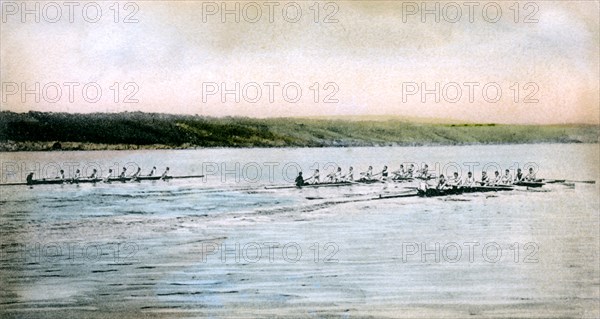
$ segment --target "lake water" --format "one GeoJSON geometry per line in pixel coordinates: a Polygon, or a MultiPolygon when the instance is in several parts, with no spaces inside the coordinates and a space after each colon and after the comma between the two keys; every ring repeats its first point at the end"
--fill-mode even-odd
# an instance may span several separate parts
{"type": "Polygon", "coordinates": [[[175,176],[205,174],[207,178],[134,183],[26,186],[1,186],[0,217],[0,315],[8,317],[146,317],[363,317],[514,317],[600,318],[599,221],[599,184],[549,184],[540,189],[431,198],[413,197],[370,201],[380,194],[394,194],[408,191],[416,184],[377,184],[335,188],[270,190],[263,186],[285,184],[295,176],[299,167],[309,177],[315,167],[328,172],[338,165],[345,171],[351,164],[358,173],[372,164],[376,172],[384,165],[395,171],[401,162],[428,163],[431,170],[447,174],[459,169],[463,173],[472,169],[478,179],[484,165],[489,174],[498,169],[534,166],[540,178],[599,181],[599,145],[559,144],[526,145],[362,148],[232,149],[128,151],[0,153],[3,183],[23,181],[27,172],[34,171],[37,177],[55,177],[57,169],[80,169],[89,174],[95,166],[104,176],[109,168],[119,172],[124,165],[130,172],[139,165],[145,174],[153,165],[161,172],[168,165],[175,176]]]}

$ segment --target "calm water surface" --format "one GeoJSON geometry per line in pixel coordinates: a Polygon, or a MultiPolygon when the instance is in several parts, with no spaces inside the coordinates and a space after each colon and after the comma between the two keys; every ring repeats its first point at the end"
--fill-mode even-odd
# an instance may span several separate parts
{"type": "Polygon", "coordinates": [[[497,164],[501,169],[536,165],[539,177],[579,180],[599,180],[599,145],[548,145],[289,149],[218,149],[174,151],[128,151],[1,153],[3,183],[21,181],[28,170],[35,170],[37,176],[54,176],[56,166],[68,170],[69,165],[81,168],[97,165],[105,175],[107,168],[138,165],[145,169],[169,166],[173,175],[207,174],[206,178],[154,182],[49,186],[8,186],[0,188],[1,272],[0,313],[7,317],[38,317],[42,314],[65,318],[126,316],[131,317],[245,317],[249,316],[318,317],[347,317],[372,315],[378,317],[518,317],[597,318],[600,299],[598,186],[589,184],[547,185],[542,189],[433,198],[404,198],[372,201],[380,194],[408,191],[415,184],[382,184],[334,188],[267,190],[263,186],[284,183],[295,176],[297,166],[308,176],[315,167],[329,172],[336,165],[361,171],[371,164],[377,170],[387,164],[393,171],[402,162],[428,163],[432,170],[452,172],[454,163],[465,172],[474,162],[476,178],[485,164],[497,164]]]}

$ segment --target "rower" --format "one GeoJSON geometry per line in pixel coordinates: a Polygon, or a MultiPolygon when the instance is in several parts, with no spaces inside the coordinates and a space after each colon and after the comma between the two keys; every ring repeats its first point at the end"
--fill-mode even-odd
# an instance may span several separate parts
{"type": "Polygon", "coordinates": [[[295,182],[296,186],[300,187],[305,185],[304,179],[302,175],[302,174],[301,170],[298,174],[298,175],[295,180],[295,182]]]}
{"type": "Polygon", "coordinates": [[[123,169],[120,175],[119,174],[119,178],[125,178],[126,176],[126,169],[127,171],[126,167],[123,167],[123,169]]]}
{"type": "Polygon", "coordinates": [[[161,174],[161,179],[164,179],[168,177],[168,175],[167,175],[169,171],[169,167],[166,167],[166,169],[162,175],[161,174]]]}
{"type": "Polygon", "coordinates": [[[341,167],[338,167],[336,172],[334,174],[333,179],[334,177],[334,182],[340,182],[342,178],[342,171],[341,167]]]}
{"type": "Polygon", "coordinates": [[[91,179],[95,179],[97,176],[97,169],[93,169],[93,171],[91,175],[88,177],[91,179]]]}
{"type": "Polygon", "coordinates": [[[495,174],[493,180],[492,179],[491,183],[493,186],[498,185],[502,182],[501,181],[502,177],[500,176],[499,171],[495,171],[494,174],[495,174]]]}
{"type": "Polygon", "coordinates": [[[81,173],[79,169],[77,169],[74,176],[73,180],[79,180],[81,176],[81,173]]]}
{"type": "Polygon", "coordinates": [[[139,166],[137,170],[132,176],[131,175],[132,179],[135,179],[141,176],[141,169],[139,166]]]}
{"type": "Polygon", "coordinates": [[[399,170],[393,172],[394,176],[394,179],[397,179],[404,178],[406,173],[403,164],[401,164],[399,170]]]}
{"type": "Polygon", "coordinates": [[[467,177],[464,182],[463,186],[468,187],[473,187],[475,184],[475,178],[474,180],[472,172],[469,171],[467,175],[467,177]]]}
{"type": "Polygon", "coordinates": [[[456,188],[462,185],[462,182],[459,176],[458,172],[454,172],[453,175],[453,177],[449,179],[447,184],[452,187],[456,188]]]}
{"type": "Polygon", "coordinates": [[[315,170],[312,176],[304,180],[305,184],[316,184],[320,183],[320,174],[319,169],[315,169],[315,170]],[[307,181],[311,181],[310,183],[307,181]]]}
{"type": "Polygon", "coordinates": [[[381,174],[381,179],[382,181],[386,181],[388,177],[388,167],[384,165],[383,169],[380,174],[381,174]]]}
{"type": "Polygon", "coordinates": [[[524,177],[525,181],[535,182],[536,180],[536,175],[535,175],[533,167],[530,167],[529,169],[529,173],[524,177]]]}
{"type": "Polygon", "coordinates": [[[65,179],[64,170],[60,170],[59,174],[60,175],[55,178],[57,179],[63,180],[65,179]]]}
{"type": "Polygon", "coordinates": [[[446,188],[447,184],[447,182],[443,174],[440,174],[440,176],[438,180],[438,183],[436,187],[438,190],[446,188]]]}
{"type": "Polygon", "coordinates": [[[507,170],[506,168],[505,173],[501,178],[500,184],[505,185],[511,185],[512,183],[512,177],[508,168],[507,170]]]}
{"type": "Polygon", "coordinates": [[[104,177],[104,182],[109,182],[113,171],[112,169],[109,169],[107,174],[105,178],[104,177]]]}
{"type": "Polygon", "coordinates": [[[327,180],[330,182],[337,182],[341,176],[341,169],[340,167],[336,167],[338,168],[333,172],[327,175],[327,180]]]}
{"type": "Polygon", "coordinates": [[[351,166],[350,165],[348,173],[342,177],[342,178],[343,181],[347,181],[352,182],[354,180],[353,177],[353,167],[351,166]]]}
{"type": "Polygon", "coordinates": [[[415,168],[414,164],[411,164],[408,169],[406,173],[406,177],[412,178],[414,173],[414,168],[415,168]]]}
{"type": "Polygon", "coordinates": [[[419,177],[424,179],[428,179],[429,177],[428,170],[428,166],[426,163],[423,168],[420,172],[420,173],[419,177]]]}
{"type": "Polygon", "coordinates": [[[153,176],[156,170],[156,168],[154,165],[152,169],[150,172],[147,176],[151,177],[152,176],[153,176]]]}
{"type": "Polygon", "coordinates": [[[363,175],[366,180],[370,180],[372,178],[373,174],[372,172],[373,168],[372,166],[369,166],[367,171],[366,172],[362,172],[361,175],[363,175]]]}
{"type": "Polygon", "coordinates": [[[482,186],[488,186],[490,184],[490,180],[489,176],[488,176],[486,171],[482,171],[481,182],[480,182],[482,186]]]}
{"type": "Polygon", "coordinates": [[[26,177],[26,184],[29,185],[33,184],[33,177],[34,173],[32,172],[30,172],[26,177]]]}
{"type": "Polygon", "coordinates": [[[519,182],[523,181],[524,178],[521,168],[518,168],[517,171],[515,178],[515,182],[519,182]]]}

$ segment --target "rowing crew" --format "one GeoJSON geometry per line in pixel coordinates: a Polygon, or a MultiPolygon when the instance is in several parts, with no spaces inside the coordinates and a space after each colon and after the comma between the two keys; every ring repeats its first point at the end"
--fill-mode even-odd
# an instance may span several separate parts
{"type": "MultiPolygon", "coordinates": [[[[153,167],[149,174],[145,176],[141,175],[141,169],[139,166],[136,172],[129,176],[126,175],[127,170],[124,166],[122,171],[116,179],[127,180],[136,180],[141,177],[151,177],[155,176],[156,168],[157,167],[153,167]]],[[[77,182],[83,178],[80,170],[77,169],[72,179],[66,179],[65,176],[64,170],[60,170],[59,173],[54,180],[61,181],[68,181],[77,182]]],[[[113,170],[109,169],[108,173],[103,180],[101,179],[98,173],[97,169],[93,169],[92,174],[86,179],[108,182],[112,179],[114,180],[113,174],[113,170]]],[[[30,172],[26,178],[27,183],[31,184],[33,181],[34,172],[30,172]]],[[[169,171],[169,167],[167,167],[163,173],[159,179],[165,179],[168,175],[169,171]]]]}
{"type": "MultiPolygon", "coordinates": [[[[389,173],[388,168],[385,164],[380,172],[373,173],[373,167],[369,166],[365,172],[360,172],[360,178],[356,181],[387,181],[391,173],[394,180],[403,179],[408,179],[417,178],[428,179],[432,177],[429,171],[427,163],[421,170],[415,170],[414,164],[411,164],[408,169],[404,170],[404,165],[400,165],[400,169],[389,173]]],[[[339,167],[331,173],[326,175],[324,182],[328,183],[347,182],[354,182],[354,170],[351,165],[347,173],[343,175],[341,167],[339,167]]],[[[302,172],[300,172],[295,180],[295,184],[299,186],[322,183],[320,170],[315,168],[313,175],[307,178],[303,177],[302,172]]]]}
{"type": "MultiPolygon", "coordinates": [[[[468,172],[464,181],[460,179],[458,173],[454,172],[452,177],[447,179],[441,174],[435,186],[438,189],[445,189],[461,187],[488,186],[509,186],[521,182],[535,182],[537,179],[533,168],[529,168],[528,174],[524,176],[520,168],[518,168],[514,180],[509,169],[506,169],[504,175],[500,175],[499,171],[494,171],[494,177],[488,176],[486,171],[482,172],[481,180],[478,183],[473,176],[472,172],[468,172]]],[[[428,184],[422,184],[423,187],[427,188],[428,184]]]]}

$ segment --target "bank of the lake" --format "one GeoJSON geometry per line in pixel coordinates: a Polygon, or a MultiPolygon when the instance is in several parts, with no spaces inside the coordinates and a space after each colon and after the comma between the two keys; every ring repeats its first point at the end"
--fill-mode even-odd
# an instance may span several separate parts
{"type": "Polygon", "coordinates": [[[240,118],[215,118],[187,115],[175,115],[138,112],[79,114],[31,112],[27,113],[0,112],[0,151],[95,150],[180,149],[188,149],[208,147],[346,147],[446,145],[558,143],[598,143],[599,129],[598,125],[512,125],[460,123],[445,124],[408,122],[399,118],[355,120],[341,119],[278,118],[268,119],[240,118]]]}

